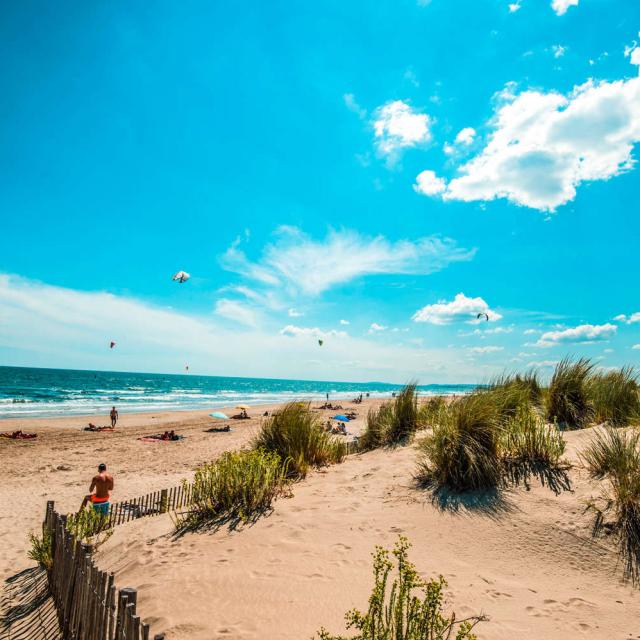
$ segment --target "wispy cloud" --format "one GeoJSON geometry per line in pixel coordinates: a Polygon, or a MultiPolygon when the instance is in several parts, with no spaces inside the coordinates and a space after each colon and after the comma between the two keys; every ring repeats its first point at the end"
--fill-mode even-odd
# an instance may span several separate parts
{"type": "Polygon", "coordinates": [[[354,94],[350,93],[346,93],[343,97],[344,102],[346,107],[360,118],[365,119],[367,115],[367,111],[357,103],[354,94]]]}
{"type": "Polygon", "coordinates": [[[289,317],[302,317],[304,314],[294,308],[289,308],[288,313],[289,317]]]}
{"type": "Polygon", "coordinates": [[[640,312],[635,312],[627,316],[627,315],[623,314],[617,315],[613,320],[627,324],[632,324],[640,322],[640,312]]]}
{"type": "Polygon", "coordinates": [[[499,352],[504,350],[504,347],[500,346],[488,345],[487,346],[475,347],[469,348],[468,351],[475,354],[483,354],[499,352]]]}
{"type": "Polygon", "coordinates": [[[254,327],[258,325],[258,314],[254,309],[236,300],[226,299],[217,300],[215,307],[215,313],[220,316],[246,326],[254,327]]]}
{"type": "Polygon", "coordinates": [[[589,344],[589,343],[606,341],[613,337],[617,330],[617,326],[610,323],[600,325],[585,324],[562,330],[543,333],[535,344],[540,347],[549,347],[566,344],[589,344]]]}
{"type": "Polygon", "coordinates": [[[465,321],[471,323],[478,323],[477,314],[487,314],[490,320],[498,320],[503,317],[490,309],[488,304],[480,297],[470,298],[464,295],[464,293],[458,293],[455,297],[453,301],[449,302],[442,300],[434,304],[427,305],[415,313],[412,318],[416,322],[424,322],[437,325],[442,325],[457,321],[465,321]]]}
{"type": "Polygon", "coordinates": [[[256,262],[250,261],[235,242],[220,258],[221,265],[228,270],[269,287],[277,287],[310,296],[316,296],[331,288],[364,276],[383,274],[413,274],[426,275],[440,270],[452,263],[471,260],[476,251],[461,248],[451,239],[432,236],[418,239],[414,241],[404,240],[392,242],[381,236],[369,237],[350,230],[332,231],[322,240],[315,240],[296,228],[287,228],[279,233],[276,241],[266,246],[260,259],[256,262]]]}
{"type": "Polygon", "coordinates": [[[291,337],[310,337],[321,338],[334,337],[345,338],[348,334],[344,331],[332,330],[324,331],[316,327],[301,327],[294,325],[288,325],[279,331],[281,335],[291,337]]]}
{"type": "Polygon", "coordinates": [[[372,334],[384,331],[388,328],[387,327],[374,322],[370,326],[368,332],[370,334],[372,334]]]}

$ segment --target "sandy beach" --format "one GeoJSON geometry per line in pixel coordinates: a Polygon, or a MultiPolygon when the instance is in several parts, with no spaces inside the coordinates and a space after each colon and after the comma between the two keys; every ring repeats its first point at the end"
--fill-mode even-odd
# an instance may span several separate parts
{"type": "MultiPolygon", "coordinates": [[[[589,439],[591,429],[566,433],[567,459],[575,465],[551,487],[536,478],[495,496],[437,496],[416,487],[413,479],[417,454],[414,446],[354,455],[341,464],[314,472],[293,487],[293,497],[277,500],[272,513],[249,526],[232,531],[225,529],[176,537],[170,515],[141,520],[120,526],[96,555],[99,566],[115,572],[117,584],[139,588],[139,612],[156,633],[165,631],[167,640],[206,639],[310,638],[322,625],[336,633],[344,630],[343,614],[353,606],[365,608],[372,584],[371,553],[376,545],[392,546],[400,533],[412,542],[411,558],[425,578],[442,574],[448,582],[448,604],[460,617],[481,612],[491,619],[477,628],[480,639],[639,638],[640,595],[621,579],[621,569],[615,547],[591,537],[589,516],[584,514],[584,501],[600,489],[578,465],[577,453],[589,439]]],[[[39,432],[36,442],[0,442],[3,462],[0,479],[0,568],[3,580],[32,564],[26,556],[26,532],[39,526],[47,499],[53,499],[62,512],[77,509],[97,462],[105,460],[116,478],[115,501],[173,485],[191,476],[193,468],[226,450],[240,448],[251,440],[261,419],[234,422],[230,433],[204,433],[213,422],[204,411],[123,415],[115,434],[80,432],[87,418],[20,421],[21,428],[39,432]],[[144,443],[136,438],[165,429],[174,429],[187,437],[178,443],[144,443]]],[[[357,406],[358,419],[348,427],[355,434],[361,429],[369,404],[357,406]]],[[[266,406],[251,411],[255,415],[274,408],[266,406]]],[[[15,426],[5,420],[2,431],[15,426]]]]}

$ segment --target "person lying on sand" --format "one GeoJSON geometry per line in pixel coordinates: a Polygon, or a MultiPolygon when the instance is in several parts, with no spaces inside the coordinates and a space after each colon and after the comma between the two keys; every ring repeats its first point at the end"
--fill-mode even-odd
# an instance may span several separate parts
{"type": "Polygon", "coordinates": [[[250,415],[249,417],[247,413],[244,409],[241,412],[241,413],[231,416],[231,419],[250,419],[250,415]]]}
{"type": "Polygon", "coordinates": [[[26,433],[21,430],[16,430],[18,431],[10,432],[0,433],[0,437],[12,439],[26,440],[27,439],[33,439],[37,438],[37,433],[26,433]]]}
{"type": "Polygon", "coordinates": [[[91,423],[90,422],[88,426],[84,428],[85,431],[96,432],[101,432],[105,431],[110,432],[116,431],[114,427],[106,426],[97,426],[91,423]]]}
{"type": "Polygon", "coordinates": [[[101,463],[98,468],[98,474],[93,477],[90,487],[90,493],[84,497],[80,510],[81,512],[91,501],[94,511],[102,515],[108,515],[110,506],[109,502],[110,492],[114,487],[114,480],[112,475],[107,472],[106,464],[101,463]]]}

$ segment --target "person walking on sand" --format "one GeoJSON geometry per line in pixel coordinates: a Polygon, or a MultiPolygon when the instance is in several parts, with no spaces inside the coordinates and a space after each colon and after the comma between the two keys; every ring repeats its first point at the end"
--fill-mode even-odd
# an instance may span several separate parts
{"type": "Polygon", "coordinates": [[[84,497],[80,510],[81,512],[90,501],[94,510],[101,515],[105,516],[108,515],[110,506],[109,502],[110,496],[110,492],[114,487],[114,480],[112,475],[107,472],[106,464],[102,463],[98,466],[98,474],[93,477],[89,490],[89,494],[84,497]]]}
{"type": "Polygon", "coordinates": [[[110,413],[111,425],[112,428],[115,428],[118,418],[118,412],[115,407],[114,405],[110,413]]]}

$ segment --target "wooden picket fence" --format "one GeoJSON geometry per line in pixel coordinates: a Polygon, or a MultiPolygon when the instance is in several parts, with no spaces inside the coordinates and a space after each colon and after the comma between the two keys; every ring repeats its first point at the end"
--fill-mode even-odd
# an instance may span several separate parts
{"type": "MultiPolygon", "coordinates": [[[[66,517],[55,512],[54,501],[49,501],[42,529],[52,536],[52,566],[48,572],[49,588],[56,608],[60,630],[65,640],[148,640],[150,631],[148,624],[142,622],[136,613],[137,590],[129,588],[117,589],[114,583],[114,574],[99,570],[93,562],[91,545],[82,544],[66,529],[66,517]]],[[[158,635],[154,640],[161,640],[164,636],[158,635]]]]}

